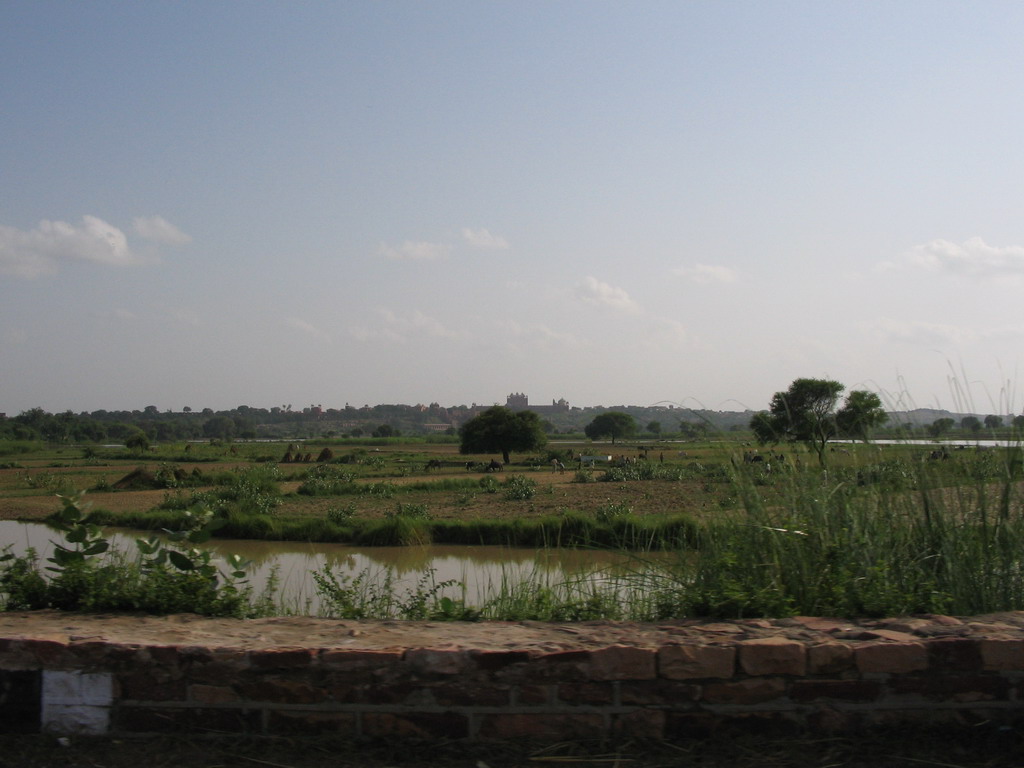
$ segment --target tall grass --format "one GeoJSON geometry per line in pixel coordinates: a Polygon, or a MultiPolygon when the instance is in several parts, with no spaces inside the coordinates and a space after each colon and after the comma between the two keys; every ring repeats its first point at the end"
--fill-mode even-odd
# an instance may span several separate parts
{"type": "Polygon", "coordinates": [[[750,474],[736,474],[744,512],[708,526],[692,568],[677,575],[686,586],[687,613],[715,616],[781,616],[793,614],[853,616],[872,616],[923,612],[976,613],[1024,608],[1024,514],[1020,496],[1018,452],[1009,449],[952,468],[921,461],[910,467],[903,487],[895,489],[888,483],[853,483],[812,471],[789,474],[770,504],[766,503],[750,474]],[[961,474],[959,485],[948,485],[950,475],[961,474]],[[974,482],[963,482],[963,472],[974,472],[974,482]]]}

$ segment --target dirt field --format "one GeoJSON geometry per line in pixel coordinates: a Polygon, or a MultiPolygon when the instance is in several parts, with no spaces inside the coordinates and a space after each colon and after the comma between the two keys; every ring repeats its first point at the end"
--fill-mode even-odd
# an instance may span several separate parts
{"type": "MultiPolygon", "coordinates": [[[[435,446],[416,446],[418,454],[411,454],[407,448],[383,450],[374,455],[383,465],[373,471],[360,472],[360,482],[400,485],[447,480],[471,483],[469,490],[447,491],[439,490],[403,492],[392,497],[376,496],[314,497],[295,494],[309,465],[282,464],[278,466],[287,479],[280,483],[284,501],[276,510],[280,517],[324,516],[329,509],[354,503],[360,517],[381,518],[398,504],[426,504],[433,519],[525,518],[546,516],[568,511],[593,511],[604,505],[626,505],[636,515],[690,514],[696,516],[715,513],[732,505],[729,488],[698,482],[651,481],[637,482],[576,482],[576,466],[568,466],[564,473],[515,463],[523,458],[516,456],[504,472],[488,473],[465,470],[465,460],[487,458],[459,456],[455,445],[435,446]],[[490,477],[500,484],[513,475],[522,475],[538,485],[532,500],[508,501],[501,492],[484,494],[475,483],[490,477]],[[426,458],[439,458],[446,466],[429,472],[424,469],[426,458]]],[[[101,483],[112,484],[139,467],[155,472],[162,462],[112,461],[96,464],[66,457],[35,457],[22,461],[19,468],[0,469],[0,519],[41,519],[60,507],[54,495],[63,483],[67,489],[93,488],[101,483]]],[[[171,490],[135,490],[109,491],[89,490],[86,499],[93,507],[114,512],[145,511],[161,503],[171,490]]],[[[197,469],[206,474],[234,470],[248,465],[232,455],[214,463],[174,463],[188,474],[197,469]]],[[[679,457],[679,449],[668,450],[668,463],[693,460],[679,457]]],[[[208,486],[180,490],[181,494],[212,489],[208,486]]],[[[600,465],[591,473],[598,478],[604,473],[600,465]]]]}

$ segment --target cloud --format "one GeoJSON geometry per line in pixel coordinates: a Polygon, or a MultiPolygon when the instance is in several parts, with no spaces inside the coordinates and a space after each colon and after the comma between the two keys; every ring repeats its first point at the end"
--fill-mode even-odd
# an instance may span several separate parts
{"type": "Polygon", "coordinates": [[[330,342],[330,335],[308,322],[300,318],[290,317],[285,320],[285,324],[291,328],[309,336],[314,339],[323,342],[330,342]]]}
{"type": "Polygon", "coordinates": [[[487,229],[483,228],[476,230],[465,228],[462,231],[463,240],[467,242],[470,246],[477,248],[491,250],[506,250],[510,248],[508,241],[502,237],[491,234],[487,229]]]}
{"type": "Polygon", "coordinates": [[[898,321],[883,317],[873,325],[874,334],[886,341],[933,347],[948,345],[959,345],[975,341],[978,336],[976,332],[960,327],[950,325],[929,323],[921,321],[898,321]]]}
{"type": "MultiPolygon", "coordinates": [[[[905,255],[902,263],[909,267],[948,273],[958,276],[989,278],[1013,276],[1024,276],[1024,246],[990,246],[980,237],[974,237],[960,244],[939,238],[914,247],[905,255]]],[[[888,262],[881,265],[884,270],[899,266],[888,262]]]]}
{"type": "Polygon", "coordinates": [[[577,286],[576,293],[577,297],[585,303],[600,307],[605,307],[632,314],[638,313],[641,309],[631,298],[626,291],[602,282],[592,276],[588,276],[577,286]]]}
{"type": "Polygon", "coordinates": [[[0,224],[0,272],[27,278],[56,273],[61,264],[77,260],[110,266],[133,266],[150,261],[131,249],[124,232],[96,216],[84,215],[80,226],[59,221],[42,220],[35,229],[26,231],[0,224]]]}
{"type": "Polygon", "coordinates": [[[159,215],[149,217],[138,217],[134,219],[133,224],[136,233],[144,239],[170,245],[183,245],[191,242],[192,238],[159,215]]]}
{"type": "Polygon", "coordinates": [[[382,322],[377,328],[359,327],[349,327],[348,334],[360,341],[370,341],[376,339],[381,339],[395,343],[406,343],[415,337],[423,337],[449,339],[465,338],[468,334],[450,329],[436,319],[417,310],[405,315],[401,315],[386,308],[380,308],[376,311],[382,322]]]}
{"type": "Polygon", "coordinates": [[[423,241],[405,241],[400,245],[396,247],[380,243],[379,254],[386,258],[396,260],[438,260],[448,258],[452,247],[444,243],[434,243],[423,241]]]}
{"type": "Polygon", "coordinates": [[[533,348],[539,349],[566,348],[578,348],[584,345],[582,341],[572,333],[560,332],[542,324],[530,324],[524,325],[514,320],[505,320],[499,324],[502,338],[507,342],[520,341],[533,348]]]}
{"type": "Polygon", "coordinates": [[[672,273],[697,284],[724,283],[735,282],[738,277],[737,272],[731,268],[722,266],[698,264],[692,267],[686,266],[673,269],[672,273]]]}

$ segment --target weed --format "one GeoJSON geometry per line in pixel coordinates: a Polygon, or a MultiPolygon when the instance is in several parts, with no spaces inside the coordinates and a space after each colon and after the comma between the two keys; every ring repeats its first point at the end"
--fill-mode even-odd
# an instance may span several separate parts
{"type": "Polygon", "coordinates": [[[535,496],[537,484],[535,480],[516,474],[507,478],[503,485],[505,498],[509,500],[527,500],[531,499],[535,496]]]}

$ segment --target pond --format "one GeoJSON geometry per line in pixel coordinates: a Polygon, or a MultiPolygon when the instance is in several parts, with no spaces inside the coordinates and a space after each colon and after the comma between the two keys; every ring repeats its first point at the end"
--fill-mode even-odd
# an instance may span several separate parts
{"type": "MultiPolygon", "coordinates": [[[[316,614],[321,607],[312,573],[328,565],[334,573],[351,578],[364,574],[380,583],[390,575],[397,593],[406,595],[426,576],[428,585],[454,580],[459,585],[445,588],[439,594],[465,600],[468,605],[479,606],[503,588],[525,582],[539,582],[551,585],[585,582],[597,585],[613,584],[639,567],[646,569],[653,563],[662,563],[672,556],[665,553],[644,553],[641,557],[627,552],[579,549],[551,549],[539,550],[493,546],[437,545],[394,547],[355,547],[338,544],[243,540],[213,540],[205,546],[220,558],[234,553],[253,561],[249,581],[260,592],[273,572],[279,583],[275,601],[287,612],[316,614]]],[[[0,550],[10,545],[16,555],[34,547],[42,563],[52,553],[54,540],[61,541],[61,534],[42,524],[0,520],[0,550]]],[[[148,532],[106,528],[113,548],[133,556],[137,551],[134,540],[148,536],[148,532]]]]}

